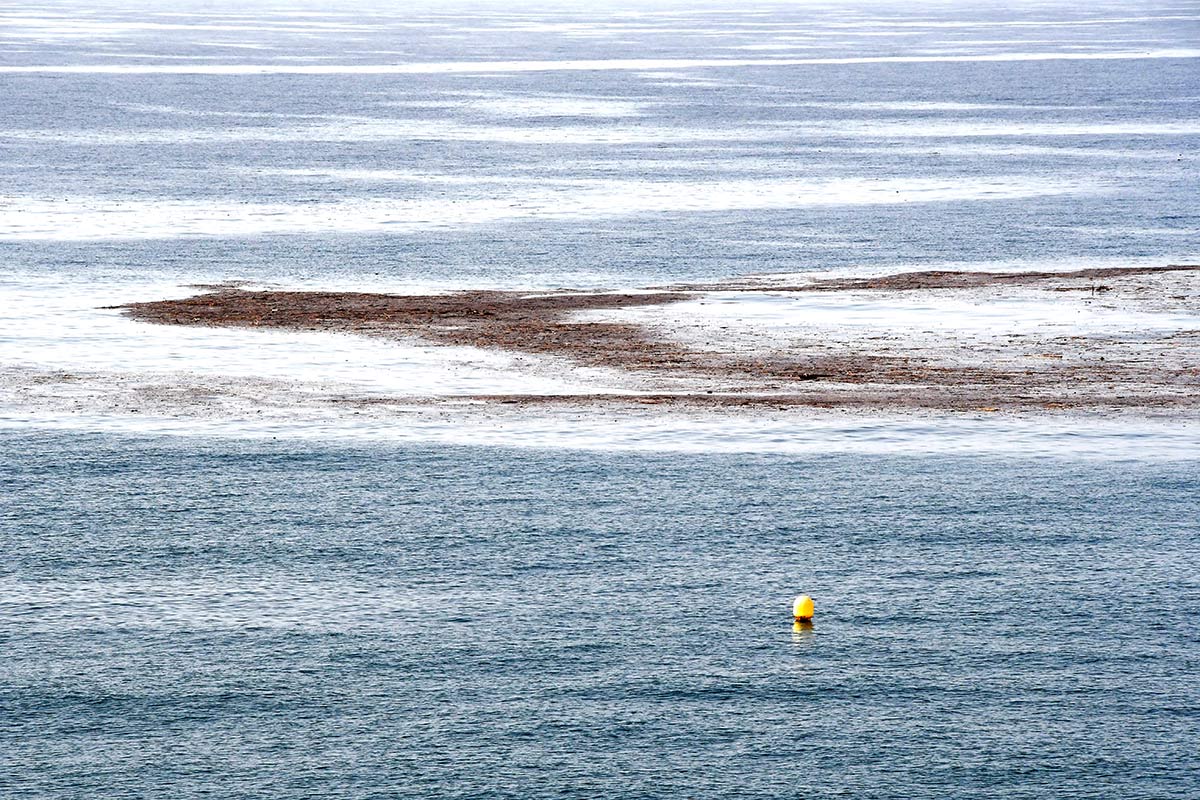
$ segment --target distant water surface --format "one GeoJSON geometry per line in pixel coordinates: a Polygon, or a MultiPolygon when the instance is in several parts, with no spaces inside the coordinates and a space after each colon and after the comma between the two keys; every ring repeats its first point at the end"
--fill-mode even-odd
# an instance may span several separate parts
{"type": "Polygon", "coordinates": [[[1200,139],[1200,13],[1189,3],[965,4],[893,7],[876,4],[647,4],[590,9],[518,4],[470,6],[153,5],[139,8],[60,2],[7,5],[0,17],[0,87],[11,110],[0,124],[1,241],[7,270],[55,273],[64,280],[154,276],[255,278],[318,284],[375,277],[391,284],[639,282],[880,265],[1178,257],[1197,254],[1197,143],[1200,139]]]}
{"type": "MultiPolygon", "coordinates": [[[[586,8],[537,3],[317,4],[243,3],[97,4],[9,3],[0,16],[0,199],[0,384],[30,385],[30,368],[106,384],[208,385],[250,374],[307,384],[331,380],[351,392],[448,392],[555,391],[564,385],[561,374],[503,376],[504,357],[441,352],[453,375],[428,352],[354,340],[248,331],[151,330],[101,306],[193,293],[195,285],[234,280],[286,287],[417,292],[473,287],[621,287],[719,279],[761,272],[883,272],[926,268],[1065,269],[1200,262],[1200,13],[1189,3],[966,3],[893,6],[877,3],[622,3],[586,8]]],[[[0,401],[0,423],[131,429],[162,430],[136,402],[118,415],[72,404],[69,385],[50,402],[0,401]]],[[[359,420],[293,423],[306,435],[361,436],[359,420]]]]}

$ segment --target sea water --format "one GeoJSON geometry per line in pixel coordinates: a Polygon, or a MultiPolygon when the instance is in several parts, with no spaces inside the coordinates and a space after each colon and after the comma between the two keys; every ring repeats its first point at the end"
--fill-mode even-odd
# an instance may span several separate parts
{"type": "Polygon", "coordinates": [[[460,393],[591,387],[559,372],[525,372],[503,354],[273,332],[166,329],[133,322],[104,306],[194,293],[193,285],[234,281],[288,288],[436,291],[466,287],[632,287],[780,272],[873,273],[927,268],[1062,269],[1197,261],[1200,15],[1189,2],[1089,4],[647,3],[583,7],[560,4],[8,3],[0,12],[0,544],[0,794],[16,797],[799,797],[1191,797],[1196,792],[1198,727],[1197,430],[1187,419],[1046,419],[569,413],[470,422],[459,415],[376,418],[275,402],[325,391],[460,393]],[[100,402],[130,386],[209,388],[229,395],[209,411],[100,402]],[[817,598],[814,628],[793,632],[787,610],[799,591],[817,598]]]}
{"type": "MultiPolygon", "coordinates": [[[[327,397],[625,392],[623,376],[570,369],[552,359],[292,332],[167,330],[128,320],[113,305],[193,294],[198,286],[234,281],[269,287],[422,292],[471,288],[629,288],[780,272],[858,274],[930,268],[1057,269],[1195,262],[1200,251],[1200,176],[1195,157],[1200,138],[1200,17],[1188,3],[888,5],[884,3],[778,3],[746,8],[722,3],[538,4],[362,4],[81,4],[64,1],[7,5],[0,15],[0,83],[7,112],[0,121],[0,425],[160,431],[204,428],[234,434],[377,438],[380,426],[401,439],[577,446],[623,437],[688,449],[715,443],[691,422],[592,418],[578,425],[365,420],[363,413],[340,413],[327,397]],[[220,389],[216,410],[194,398],[220,389]]],[[[806,447],[831,429],[795,418],[783,426],[726,425],[725,443],[751,450],[806,447]]],[[[871,306],[858,315],[874,326],[906,323],[897,310],[871,306]]],[[[992,421],[984,440],[1021,439],[1019,431],[992,421]]],[[[1071,423],[1063,445],[1092,437],[1096,427],[1071,423]]],[[[852,425],[836,446],[855,447],[869,427],[852,425]]],[[[729,316],[755,318],[749,303],[729,316]]]]}
{"type": "Polygon", "coordinates": [[[969,456],[639,454],[472,447],[358,446],[76,434],[7,433],[0,541],[6,556],[0,591],[0,711],[5,755],[0,787],[6,797],[989,797],[1194,797],[1200,715],[1196,500],[1200,477],[1195,460],[1157,463],[969,456]],[[801,589],[817,598],[812,628],[792,631],[790,600],[801,589]]]}

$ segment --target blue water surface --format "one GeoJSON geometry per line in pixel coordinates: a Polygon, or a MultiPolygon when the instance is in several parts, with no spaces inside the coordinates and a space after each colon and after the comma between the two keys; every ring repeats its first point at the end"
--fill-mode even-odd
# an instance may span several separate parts
{"type": "Polygon", "coordinates": [[[0,629],[1,794],[16,798],[282,797],[1194,797],[1200,717],[1196,494],[1198,465],[943,457],[606,454],[488,448],[344,447],[294,443],[11,432],[2,435],[0,629]],[[817,616],[810,630],[792,631],[789,599],[800,590],[816,596],[817,616]]]}

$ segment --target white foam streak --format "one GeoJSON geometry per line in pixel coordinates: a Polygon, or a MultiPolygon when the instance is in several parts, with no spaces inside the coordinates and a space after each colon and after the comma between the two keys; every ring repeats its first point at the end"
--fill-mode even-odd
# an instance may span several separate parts
{"type": "Polygon", "coordinates": [[[280,33],[347,32],[368,32],[373,30],[370,26],[358,24],[289,21],[276,23],[257,21],[253,24],[191,23],[174,23],[121,20],[104,21],[91,19],[53,18],[0,15],[0,23],[8,27],[6,34],[10,36],[24,34],[24,29],[31,29],[27,35],[40,37],[89,38],[93,36],[143,32],[199,32],[267,32],[280,33]]]}
{"type": "Polygon", "coordinates": [[[31,427],[59,430],[160,435],[269,439],[376,444],[429,444],[569,450],[649,452],[818,454],[843,453],[928,456],[961,454],[1131,461],[1194,460],[1200,449],[1200,422],[1190,418],[1151,419],[1117,415],[1067,415],[1034,419],[971,413],[934,415],[866,416],[810,409],[794,413],[721,414],[717,413],[667,414],[629,410],[610,412],[594,409],[530,413],[505,413],[482,407],[477,414],[432,413],[415,408],[397,409],[385,415],[355,417],[352,425],[325,417],[302,417],[293,409],[284,414],[223,419],[140,415],[99,415],[83,413],[26,412],[0,408],[0,428],[27,430],[31,427]]]}
{"type": "Polygon", "coordinates": [[[597,117],[629,117],[642,115],[642,104],[635,102],[585,98],[533,96],[529,97],[490,98],[471,101],[466,105],[475,110],[506,117],[555,117],[574,116],[597,117]]]}
{"type": "Polygon", "coordinates": [[[736,331],[784,346],[805,335],[819,340],[854,341],[879,334],[881,330],[906,342],[934,348],[948,339],[968,338],[981,342],[1006,339],[1013,335],[1041,337],[1048,340],[1057,336],[1108,336],[1130,331],[1172,334],[1200,328],[1200,316],[1177,310],[1146,311],[1100,304],[1064,306],[1060,298],[1032,292],[1022,293],[1009,289],[1010,297],[984,295],[963,299],[918,293],[881,295],[876,292],[853,292],[793,294],[714,293],[652,312],[638,308],[612,312],[588,312],[583,319],[632,321],[652,323],[666,318],[668,326],[680,332],[690,328],[702,331],[701,338],[711,337],[711,330],[736,331]]]}
{"type": "Polygon", "coordinates": [[[869,137],[937,138],[1004,137],[1044,137],[1103,136],[1107,137],[1154,136],[1187,136],[1200,134],[1200,120],[1128,122],[1062,122],[946,120],[917,119],[909,121],[881,120],[834,120],[816,123],[812,122],[773,124],[777,128],[811,135],[869,137]]]}
{"type": "Polygon", "coordinates": [[[145,200],[102,197],[81,197],[59,200],[24,197],[10,198],[0,206],[0,239],[57,239],[160,238],[182,236],[234,236],[328,232],[393,232],[467,226],[530,218],[553,219],[588,219],[668,212],[707,212],[743,209],[773,209],[1010,199],[1093,191],[1092,187],[1017,178],[998,178],[986,180],[886,180],[842,179],[826,181],[748,180],[700,182],[568,181],[484,197],[429,199],[362,198],[348,201],[302,204],[175,200],[145,200]]]}
{"type": "Polygon", "coordinates": [[[435,346],[419,342],[320,332],[160,326],[135,321],[106,306],[138,300],[190,296],[199,290],[170,284],[138,283],[66,285],[56,282],[0,284],[0,302],[6,311],[0,321],[0,372],[18,370],[27,373],[66,373],[82,377],[67,388],[108,384],[114,394],[125,380],[141,386],[157,386],[162,396],[183,396],[199,387],[223,387],[236,405],[238,395],[254,395],[270,406],[272,395],[302,397],[307,394],[344,395],[382,394],[394,397],[500,393],[612,391],[620,382],[595,383],[606,372],[557,369],[554,360],[468,347],[435,346]],[[86,376],[104,376],[97,384],[89,384],[86,376]]]}
{"type": "Polygon", "coordinates": [[[702,142],[759,139],[774,135],[769,129],[707,129],[674,127],[662,125],[599,125],[552,123],[533,126],[469,124],[446,119],[418,120],[339,116],[325,118],[318,122],[277,126],[234,126],[199,129],[185,128],[158,128],[135,130],[92,129],[88,130],[20,130],[0,131],[0,140],[48,141],[90,145],[119,144],[180,144],[206,142],[275,142],[427,140],[485,142],[502,142],[516,144],[616,144],[702,142]]]}
{"type": "Polygon", "coordinates": [[[187,74],[242,75],[291,74],[328,75],[334,74],[367,75],[510,73],[557,71],[664,70],[734,67],[774,67],[894,63],[961,63],[1023,61],[1185,59],[1200,58],[1200,48],[1173,48],[1131,51],[994,53],[990,54],[829,57],[823,58],[767,59],[605,59],[516,61],[440,62],[394,64],[106,64],[84,65],[0,65],[0,73],[120,74],[187,74]]]}

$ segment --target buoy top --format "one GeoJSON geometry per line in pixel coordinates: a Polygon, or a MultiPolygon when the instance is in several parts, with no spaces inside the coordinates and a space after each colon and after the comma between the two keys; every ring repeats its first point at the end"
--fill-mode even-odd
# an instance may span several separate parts
{"type": "Polygon", "coordinates": [[[814,613],[814,604],[812,598],[807,595],[798,595],[793,602],[793,613],[794,619],[800,621],[811,620],[814,613]]]}

